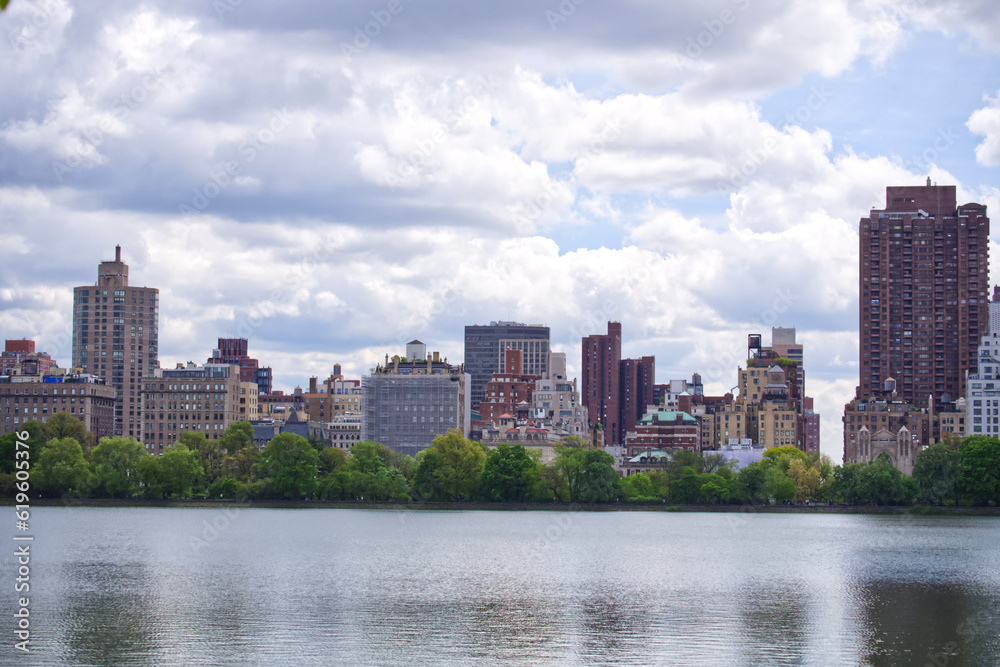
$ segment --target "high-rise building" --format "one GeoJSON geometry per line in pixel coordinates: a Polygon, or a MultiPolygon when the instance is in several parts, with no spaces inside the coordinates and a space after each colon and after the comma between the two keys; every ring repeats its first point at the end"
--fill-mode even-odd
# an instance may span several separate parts
{"type": "Polygon", "coordinates": [[[550,339],[549,327],[538,324],[529,325],[508,321],[492,321],[488,326],[470,325],[465,327],[464,369],[471,377],[471,390],[470,397],[473,410],[477,410],[484,399],[487,384],[494,373],[503,372],[504,349],[520,350],[523,354],[523,374],[546,377],[550,339]]]}
{"type": "Polygon", "coordinates": [[[604,445],[622,445],[623,441],[620,425],[620,396],[619,392],[621,352],[621,322],[608,322],[607,334],[596,334],[582,338],[582,370],[581,374],[582,400],[587,407],[591,421],[595,426],[599,424],[604,432],[604,445]]]}
{"type": "Polygon", "coordinates": [[[74,287],[73,322],[73,367],[105,379],[115,391],[114,435],[140,438],[142,414],[141,394],[142,378],[158,369],[158,288],[129,286],[128,265],[121,261],[121,246],[116,246],[115,260],[101,262],[98,267],[98,277],[95,285],[74,287]]]}
{"type": "Polygon", "coordinates": [[[624,432],[633,431],[646,414],[649,406],[654,405],[655,357],[651,356],[645,356],[637,359],[625,359],[620,361],[620,403],[621,415],[620,424],[624,432]]]}
{"type": "Polygon", "coordinates": [[[218,338],[218,345],[208,363],[221,364],[234,364],[239,366],[241,380],[245,382],[255,382],[258,386],[258,395],[270,394],[272,389],[272,369],[268,367],[261,367],[257,359],[249,357],[248,350],[248,340],[244,338],[218,338]]]}
{"type": "Polygon", "coordinates": [[[910,405],[924,404],[931,395],[935,402],[953,401],[965,393],[965,373],[976,368],[977,345],[987,324],[987,300],[989,225],[985,206],[974,203],[956,206],[956,187],[931,185],[930,178],[925,186],[888,186],[885,209],[874,209],[859,222],[859,252],[860,378],[855,398],[865,400],[880,392],[886,379],[894,378],[899,399],[910,405]]]}
{"type": "Polygon", "coordinates": [[[648,407],[655,403],[655,357],[647,356],[636,359],[621,359],[621,323],[608,321],[608,334],[585,336],[582,341],[582,400],[594,425],[600,424],[603,431],[604,446],[624,446],[626,433],[633,430],[646,413],[648,407]]]}

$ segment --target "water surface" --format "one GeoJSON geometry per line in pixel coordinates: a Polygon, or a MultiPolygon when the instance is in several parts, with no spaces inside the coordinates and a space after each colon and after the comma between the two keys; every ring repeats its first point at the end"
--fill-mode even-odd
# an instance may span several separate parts
{"type": "MultiPolygon", "coordinates": [[[[1000,654],[1000,518],[632,512],[477,512],[298,509],[90,508],[36,508],[32,514],[32,654],[22,664],[52,665],[575,664],[666,665],[999,665],[1000,654]]],[[[10,619],[15,595],[9,592],[0,603],[10,619]]],[[[9,554],[4,560],[8,580],[13,582],[15,564],[9,554]]]]}

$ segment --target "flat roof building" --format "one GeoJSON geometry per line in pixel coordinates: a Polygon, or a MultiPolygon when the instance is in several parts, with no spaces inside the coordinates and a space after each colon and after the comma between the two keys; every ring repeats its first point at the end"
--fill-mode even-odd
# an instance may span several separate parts
{"type": "Polygon", "coordinates": [[[984,205],[973,203],[956,205],[956,187],[931,185],[930,178],[924,186],[894,186],[886,188],[886,208],[873,210],[859,222],[859,257],[860,379],[855,396],[863,402],[881,391],[884,382],[891,377],[895,380],[900,400],[908,404],[923,403],[929,394],[938,402],[954,401],[965,394],[965,374],[976,369],[977,348],[987,325],[989,233],[989,222],[984,205]]]}
{"type": "Polygon", "coordinates": [[[245,413],[241,414],[240,398],[246,398],[240,379],[239,366],[232,364],[206,364],[200,367],[189,361],[172,369],[157,369],[151,377],[145,378],[142,387],[144,411],[142,423],[142,440],[150,453],[162,454],[164,448],[175,443],[183,431],[203,432],[208,439],[218,439],[231,424],[247,418],[245,413]]]}

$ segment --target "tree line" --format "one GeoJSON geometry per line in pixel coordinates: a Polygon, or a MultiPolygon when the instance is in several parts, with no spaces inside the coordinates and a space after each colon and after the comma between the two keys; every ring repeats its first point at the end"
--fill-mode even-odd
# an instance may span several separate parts
{"type": "MultiPolygon", "coordinates": [[[[678,451],[656,469],[622,478],[616,472],[612,455],[589,447],[579,437],[569,436],[556,446],[555,460],[542,464],[539,451],[503,444],[491,449],[452,430],[434,439],[430,446],[413,457],[397,453],[379,442],[356,442],[348,452],[327,445],[322,439],[286,433],[277,435],[260,451],[253,442],[253,428],[247,421],[232,424],[217,441],[198,431],[187,431],[160,456],[152,455],[134,438],[106,437],[97,442],[79,419],[61,411],[44,421],[24,424],[31,463],[31,496],[48,498],[181,499],[185,498],[404,502],[461,501],[500,502],[599,503],[619,502],[680,504],[844,503],[854,505],[997,505],[1000,501],[1000,440],[980,435],[933,445],[920,451],[912,475],[903,475],[884,455],[872,462],[834,466],[828,457],[808,454],[793,447],[769,448],[760,461],[738,469],[720,453],[678,451]]],[[[12,498],[15,492],[15,433],[0,437],[0,495],[12,498]]]]}

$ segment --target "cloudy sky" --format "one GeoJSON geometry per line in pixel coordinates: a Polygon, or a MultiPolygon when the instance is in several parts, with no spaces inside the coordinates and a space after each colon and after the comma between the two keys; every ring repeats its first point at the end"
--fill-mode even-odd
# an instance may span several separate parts
{"type": "Polygon", "coordinates": [[[838,460],[842,451],[840,415],[857,382],[857,222],[871,207],[883,205],[886,185],[957,184],[960,202],[977,201],[996,211],[1000,137],[1000,6],[991,0],[696,0],[669,2],[389,0],[285,3],[244,0],[69,3],[59,0],[14,0],[0,19],[0,336],[34,338],[65,366],[70,362],[71,287],[95,281],[97,264],[121,244],[133,283],[161,289],[160,362],[205,361],[219,336],[247,336],[253,354],[275,368],[276,388],[289,389],[340,364],[355,378],[414,336],[456,362],[463,356],[463,325],[503,319],[546,324],[578,373],[581,335],[604,332],[608,320],[622,321],[626,356],[656,354],[658,382],[701,372],[713,394],[734,386],[748,334],[793,325],[806,349],[807,386],[823,416],[823,450],[838,460]]]}

